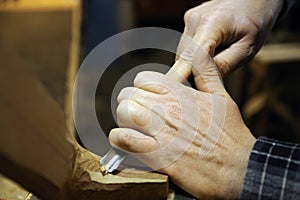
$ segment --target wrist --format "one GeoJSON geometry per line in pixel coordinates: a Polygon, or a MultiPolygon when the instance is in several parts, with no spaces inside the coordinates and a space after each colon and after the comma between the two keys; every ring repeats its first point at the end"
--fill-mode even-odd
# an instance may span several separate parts
{"type": "Polygon", "coordinates": [[[256,140],[255,138],[248,129],[240,132],[240,133],[244,135],[242,138],[240,143],[237,143],[233,146],[235,146],[229,154],[228,160],[232,160],[232,161],[226,168],[228,169],[223,169],[228,172],[225,177],[228,180],[227,185],[228,187],[226,192],[226,196],[230,199],[238,199],[243,184],[244,176],[245,176],[248,163],[250,156],[252,150],[256,140]]]}
{"type": "Polygon", "coordinates": [[[237,189],[235,194],[236,196],[234,197],[238,198],[240,196],[240,192],[242,188],[243,183],[247,168],[251,153],[252,150],[256,141],[256,139],[249,131],[249,135],[250,137],[246,139],[247,141],[246,145],[245,143],[244,145],[242,149],[241,148],[240,160],[238,160],[240,163],[238,173],[236,173],[236,189],[237,189]]]}

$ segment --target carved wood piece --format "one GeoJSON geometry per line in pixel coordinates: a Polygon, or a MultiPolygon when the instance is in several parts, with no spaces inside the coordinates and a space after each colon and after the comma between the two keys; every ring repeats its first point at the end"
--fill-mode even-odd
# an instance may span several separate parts
{"type": "Polygon", "coordinates": [[[68,131],[63,113],[58,105],[52,98],[34,74],[23,68],[19,68],[12,66],[0,68],[0,108],[1,112],[0,121],[0,172],[11,178],[42,199],[87,199],[91,200],[96,199],[163,199],[167,197],[168,191],[168,176],[153,172],[143,173],[134,169],[128,169],[113,175],[103,176],[100,171],[99,157],[93,154],[80,146],[68,131]]]}

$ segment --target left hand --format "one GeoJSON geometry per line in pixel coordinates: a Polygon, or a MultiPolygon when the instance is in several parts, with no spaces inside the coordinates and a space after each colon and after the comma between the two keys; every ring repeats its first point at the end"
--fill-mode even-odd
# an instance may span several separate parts
{"type": "Polygon", "coordinates": [[[203,91],[198,91],[175,81],[165,75],[154,72],[142,72],[137,75],[134,82],[134,87],[129,87],[122,90],[118,98],[119,105],[117,110],[118,124],[120,128],[114,129],[110,132],[109,138],[112,145],[133,155],[154,169],[168,174],[175,183],[196,197],[217,198],[237,198],[241,187],[249,155],[255,140],[243,121],[237,106],[227,93],[222,84],[221,79],[211,78],[209,77],[219,77],[217,68],[213,62],[209,59],[204,63],[205,58],[201,58],[204,69],[208,73],[201,73],[203,67],[194,66],[193,72],[197,88],[203,91]]]}
{"type": "MultiPolygon", "coordinates": [[[[275,23],[279,14],[283,8],[284,0],[257,0],[253,1],[245,0],[236,0],[232,1],[220,0],[212,0],[210,1],[206,1],[200,5],[187,11],[184,17],[185,26],[183,36],[178,46],[178,53],[180,54],[188,49],[190,45],[190,38],[203,47],[205,51],[213,57],[220,72],[224,76],[247,63],[252,59],[261,48],[275,23]]],[[[193,54],[192,57],[196,57],[200,54],[193,54]]]]}

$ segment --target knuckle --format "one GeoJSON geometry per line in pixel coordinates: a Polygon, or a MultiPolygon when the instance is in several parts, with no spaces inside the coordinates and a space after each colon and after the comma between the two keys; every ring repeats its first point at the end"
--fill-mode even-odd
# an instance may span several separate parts
{"type": "Polygon", "coordinates": [[[209,27],[210,25],[217,24],[215,23],[219,20],[217,16],[216,18],[217,15],[209,14],[211,15],[204,14],[206,15],[202,15],[201,18],[201,24],[206,25],[209,27]]]}
{"type": "Polygon", "coordinates": [[[193,25],[197,23],[200,17],[199,13],[197,12],[195,8],[192,8],[185,12],[184,17],[184,21],[186,26],[188,27],[193,25]]]}
{"type": "Polygon", "coordinates": [[[215,63],[216,63],[217,66],[222,76],[223,77],[224,77],[232,71],[232,68],[227,60],[218,58],[215,63]]]}
{"type": "Polygon", "coordinates": [[[190,9],[189,10],[185,12],[184,17],[184,21],[186,26],[192,26],[200,23],[201,21],[201,24],[210,23],[210,24],[216,20],[221,16],[224,15],[218,11],[213,11],[213,13],[209,13],[201,12],[198,7],[190,9]]]}
{"type": "Polygon", "coordinates": [[[124,100],[122,101],[121,101],[116,110],[118,122],[121,123],[123,118],[124,120],[129,113],[130,111],[130,103],[129,105],[128,101],[124,100]]]}
{"type": "Polygon", "coordinates": [[[122,102],[124,100],[130,100],[134,101],[144,95],[142,94],[144,93],[140,93],[138,89],[133,87],[125,87],[127,88],[123,88],[118,95],[117,99],[118,103],[122,102]]]}
{"type": "Polygon", "coordinates": [[[134,86],[136,87],[140,86],[142,82],[144,79],[144,77],[147,75],[144,73],[148,73],[144,71],[142,72],[137,73],[137,74],[134,79],[134,86]]]}
{"type": "Polygon", "coordinates": [[[187,10],[184,14],[184,22],[186,23],[190,20],[191,10],[187,10]]]}
{"type": "Polygon", "coordinates": [[[121,102],[117,108],[117,118],[120,123],[124,122],[125,123],[128,125],[128,123],[132,124],[136,124],[137,119],[138,120],[141,120],[141,117],[139,116],[139,112],[144,111],[140,109],[142,108],[136,107],[136,105],[133,101],[129,100],[125,100],[121,102]]]}
{"type": "Polygon", "coordinates": [[[119,93],[117,97],[117,101],[120,103],[123,99],[124,101],[124,97],[127,92],[128,92],[128,88],[123,88],[119,93]]]}
{"type": "Polygon", "coordinates": [[[118,146],[125,150],[130,151],[132,147],[132,139],[134,138],[130,137],[129,133],[125,133],[127,134],[122,134],[122,137],[119,137],[118,144],[118,146]]]}
{"type": "Polygon", "coordinates": [[[118,106],[116,110],[117,116],[117,122],[120,127],[122,121],[122,119],[121,121],[123,114],[121,107],[123,103],[123,100],[118,106]]]}

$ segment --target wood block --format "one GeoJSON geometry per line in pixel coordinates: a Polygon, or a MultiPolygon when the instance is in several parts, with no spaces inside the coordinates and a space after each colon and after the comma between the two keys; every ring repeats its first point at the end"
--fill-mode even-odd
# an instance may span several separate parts
{"type": "Polygon", "coordinates": [[[93,154],[80,146],[76,141],[72,133],[71,102],[71,93],[77,65],[79,40],[80,6],[77,0],[20,0],[18,1],[8,1],[0,3],[0,53],[1,57],[0,80],[0,108],[1,112],[0,121],[0,172],[12,179],[42,199],[76,199],[85,200],[102,199],[165,199],[168,193],[168,176],[157,173],[151,172],[146,173],[133,169],[126,169],[121,172],[104,177],[100,172],[99,156],[93,154]]]}
{"type": "Polygon", "coordinates": [[[15,0],[0,1],[0,48],[1,62],[2,66],[7,67],[17,65],[29,70],[34,71],[58,103],[65,113],[69,129],[73,132],[73,123],[71,112],[71,94],[75,75],[78,65],[80,33],[80,5],[79,0],[15,0]]]}
{"type": "Polygon", "coordinates": [[[102,199],[165,199],[168,194],[168,176],[153,172],[143,173],[134,169],[127,169],[113,175],[103,176],[100,170],[99,157],[88,151],[80,146],[69,132],[66,126],[64,115],[56,101],[51,96],[45,88],[36,77],[35,74],[22,67],[11,66],[10,68],[0,67],[0,108],[1,112],[0,119],[0,172],[17,182],[40,198],[52,200],[69,199],[91,200],[102,199]]]}

